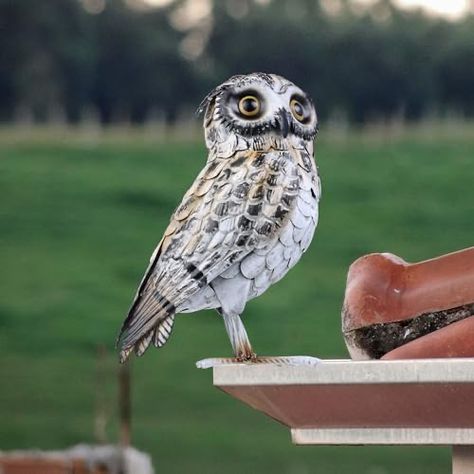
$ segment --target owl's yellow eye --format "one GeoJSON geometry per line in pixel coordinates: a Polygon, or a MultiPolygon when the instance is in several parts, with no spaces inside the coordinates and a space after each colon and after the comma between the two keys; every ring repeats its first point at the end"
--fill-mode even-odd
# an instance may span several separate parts
{"type": "Polygon", "coordinates": [[[260,102],[256,96],[250,95],[246,95],[240,99],[238,105],[239,111],[243,116],[248,117],[254,117],[258,115],[260,111],[260,102]]]}
{"type": "Polygon", "coordinates": [[[298,121],[303,122],[307,121],[308,117],[308,115],[302,103],[297,99],[293,98],[290,102],[290,107],[292,112],[294,116],[298,121]]]}

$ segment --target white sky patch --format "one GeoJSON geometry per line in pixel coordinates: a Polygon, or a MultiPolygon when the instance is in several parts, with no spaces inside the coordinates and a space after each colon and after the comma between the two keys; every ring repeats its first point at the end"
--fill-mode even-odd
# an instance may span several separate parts
{"type": "MultiPolygon", "coordinates": [[[[431,15],[439,16],[454,20],[461,17],[470,11],[474,12],[474,0],[392,0],[396,5],[404,9],[421,9],[431,15]]],[[[376,2],[378,0],[352,0],[354,4],[365,5],[370,5],[376,2]]],[[[325,0],[323,3],[332,0],[325,0]]]]}
{"type": "MultiPolygon", "coordinates": [[[[448,17],[451,18],[458,18],[469,11],[474,9],[474,0],[395,0],[395,3],[404,8],[422,8],[430,13],[448,17]]],[[[164,6],[169,4],[174,0],[145,0],[150,4],[158,6],[164,6]]],[[[190,2],[196,4],[196,15],[200,14],[199,10],[202,8],[199,1],[190,2]]],[[[355,0],[367,4],[375,0],[355,0]]],[[[257,3],[269,3],[269,0],[257,0],[257,3]]],[[[193,14],[191,6],[191,17],[193,14]]]]}
{"type": "Polygon", "coordinates": [[[429,12],[452,18],[458,18],[469,11],[471,0],[396,0],[396,3],[402,7],[407,8],[417,8],[421,7],[429,12]]]}

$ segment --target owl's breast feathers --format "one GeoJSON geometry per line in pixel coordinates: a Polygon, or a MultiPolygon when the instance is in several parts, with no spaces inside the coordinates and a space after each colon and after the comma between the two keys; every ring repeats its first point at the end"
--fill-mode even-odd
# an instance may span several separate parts
{"type": "Polygon", "coordinates": [[[238,151],[229,158],[211,157],[175,211],[160,243],[155,251],[119,337],[122,353],[122,358],[126,358],[134,347],[138,354],[142,353],[151,340],[159,347],[171,332],[172,317],[183,303],[248,254],[264,247],[277,238],[289,221],[296,206],[306,206],[305,201],[314,200],[316,205],[319,198],[319,180],[314,162],[310,155],[301,150],[292,149],[276,151],[238,151]],[[302,191],[310,197],[303,200],[299,199],[302,191]],[[162,322],[168,322],[169,327],[163,328],[162,322]]]}

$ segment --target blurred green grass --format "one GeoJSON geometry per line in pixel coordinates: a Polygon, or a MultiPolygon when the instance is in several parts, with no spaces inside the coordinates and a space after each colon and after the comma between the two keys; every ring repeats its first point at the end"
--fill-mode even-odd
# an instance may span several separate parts
{"type": "MultiPolygon", "coordinates": [[[[107,399],[110,441],[117,439],[114,339],[153,249],[179,199],[204,163],[205,151],[200,140],[155,140],[133,135],[84,140],[55,137],[20,139],[2,131],[0,138],[0,263],[0,345],[2,352],[0,367],[0,448],[61,448],[79,442],[93,442],[93,422],[96,397],[107,399]],[[97,375],[95,353],[99,344],[105,344],[110,354],[105,373],[97,375]]],[[[316,147],[323,188],[319,229],[309,251],[285,279],[247,307],[244,318],[254,346],[259,354],[311,354],[326,358],[347,357],[340,333],[340,310],[348,264],[364,253],[389,250],[413,262],[472,245],[474,200],[473,165],[474,134],[470,131],[456,136],[409,133],[394,137],[352,134],[342,139],[322,132],[316,147]]],[[[256,472],[347,474],[445,473],[449,468],[449,450],[441,448],[293,447],[286,429],[211,387],[211,373],[194,369],[196,359],[232,354],[223,325],[215,312],[178,317],[174,334],[164,350],[150,350],[145,357],[133,363],[133,443],[152,454],[157,472],[241,473],[256,472]]]]}

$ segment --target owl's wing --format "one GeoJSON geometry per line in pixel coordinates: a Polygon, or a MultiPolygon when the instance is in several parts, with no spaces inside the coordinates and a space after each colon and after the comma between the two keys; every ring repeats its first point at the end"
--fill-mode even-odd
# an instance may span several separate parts
{"type": "Polygon", "coordinates": [[[171,331],[174,313],[187,300],[233,264],[254,250],[266,245],[286,222],[295,203],[299,187],[299,175],[296,160],[286,151],[259,152],[245,150],[237,152],[230,158],[215,158],[209,161],[185,196],[173,215],[162,239],[155,251],[121,331],[119,338],[121,357],[124,361],[133,349],[140,355],[144,352],[153,338],[156,346],[163,345],[171,331]]]}

